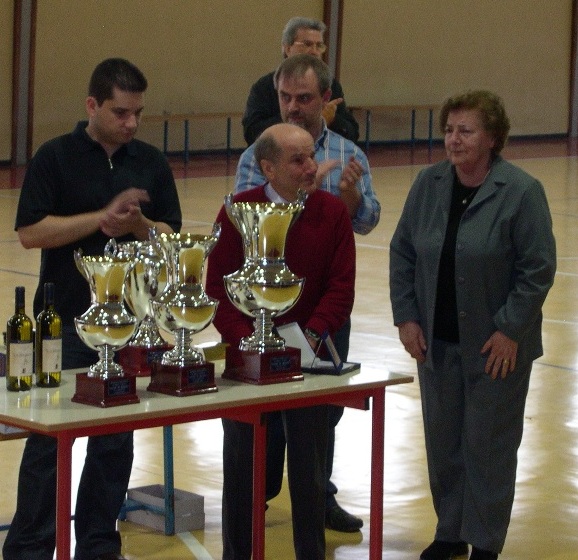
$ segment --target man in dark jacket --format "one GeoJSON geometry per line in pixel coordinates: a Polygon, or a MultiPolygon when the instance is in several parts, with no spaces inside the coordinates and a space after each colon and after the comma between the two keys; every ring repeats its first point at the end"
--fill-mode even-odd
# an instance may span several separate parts
{"type": "MultiPolygon", "coordinates": [[[[279,107],[277,94],[273,81],[274,71],[260,78],[252,87],[249,94],[242,123],[245,139],[248,145],[253,144],[257,137],[269,126],[282,122],[279,107]]],[[[300,17],[294,17],[286,24],[282,37],[282,52],[284,58],[297,54],[310,54],[321,58],[326,49],[323,38],[326,27],[324,23],[318,20],[300,17]]],[[[350,110],[346,106],[342,88],[338,81],[333,79],[331,86],[331,99],[324,108],[323,115],[328,127],[335,132],[354,142],[359,139],[359,126],[350,110]]]]}

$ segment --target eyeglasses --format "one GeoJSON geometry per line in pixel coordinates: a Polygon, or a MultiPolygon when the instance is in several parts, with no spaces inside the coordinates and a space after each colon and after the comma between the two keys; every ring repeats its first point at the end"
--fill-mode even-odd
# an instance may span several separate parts
{"type": "Polygon", "coordinates": [[[311,49],[314,48],[321,53],[323,53],[326,51],[327,47],[323,42],[315,42],[307,40],[305,41],[294,41],[293,45],[297,45],[303,47],[307,49],[311,49]]]}

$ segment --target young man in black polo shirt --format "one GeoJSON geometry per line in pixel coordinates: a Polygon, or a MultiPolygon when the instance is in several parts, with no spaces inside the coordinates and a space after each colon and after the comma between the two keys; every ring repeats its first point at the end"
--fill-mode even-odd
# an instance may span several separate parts
{"type": "MultiPolygon", "coordinates": [[[[147,81],[139,69],[125,59],[109,59],[100,63],[92,74],[86,106],[88,121],[78,123],[73,132],[54,139],[41,146],[28,167],[21,192],[15,226],[24,248],[41,248],[40,279],[34,302],[35,316],[42,307],[42,290],[45,282],[55,282],[56,308],[63,321],[63,369],[86,367],[97,361],[98,355],[82,343],[75,331],[74,317],[82,314],[90,305],[89,285],[76,268],[73,251],[80,248],[85,255],[102,255],[109,237],[121,240],[147,239],[149,227],[155,226],[159,232],[173,233],[181,228],[181,212],[175,183],[168,162],[159,150],[134,138],[143,108],[147,81]]],[[[75,560],[122,560],[120,536],[116,529],[116,521],[128,487],[133,457],[133,433],[128,432],[89,438],[86,459],[79,486],[75,514],[76,549],[75,560]]],[[[19,475],[17,509],[3,547],[3,560],[52,560],[55,546],[56,438],[33,433],[27,440],[19,475]]]]}

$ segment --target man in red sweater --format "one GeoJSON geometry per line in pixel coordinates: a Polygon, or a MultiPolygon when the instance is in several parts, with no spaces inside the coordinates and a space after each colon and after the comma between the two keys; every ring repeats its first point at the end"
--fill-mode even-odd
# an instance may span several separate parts
{"type": "MultiPolygon", "coordinates": [[[[346,206],[338,197],[316,188],[318,169],[312,136],[302,128],[289,124],[277,124],[266,130],[255,144],[255,156],[268,183],[237,195],[233,201],[260,202],[294,202],[300,188],[308,194],[303,211],[286,236],[285,263],[294,274],[306,279],[301,297],[287,313],[275,319],[277,325],[296,321],[304,331],[312,347],[316,349],[321,333],[328,331],[332,336],[350,316],[354,300],[355,266],[355,245],[351,221],[346,206]]],[[[325,560],[325,462],[327,442],[327,406],[317,406],[282,412],[287,441],[288,476],[292,509],[294,544],[297,560],[325,560]]],[[[250,560],[252,531],[252,472],[253,430],[251,425],[223,419],[224,432],[223,539],[223,560],[250,560]]],[[[253,320],[234,307],[226,295],[223,277],[241,268],[244,258],[241,236],[222,208],[216,220],[222,224],[220,239],[209,257],[207,277],[207,293],[220,301],[214,323],[225,342],[237,347],[241,338],[253,333],[253,320]]]]}

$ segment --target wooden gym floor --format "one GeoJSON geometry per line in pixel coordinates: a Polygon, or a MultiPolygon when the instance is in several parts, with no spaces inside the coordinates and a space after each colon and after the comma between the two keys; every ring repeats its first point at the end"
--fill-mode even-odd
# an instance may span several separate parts
{"type": "MultiPolygon", "coordinates": [[[[575,144],[564,140],[512,141],[503,154],[541,180],[545,186],[553,217],[558,249],[558,273],[544,308],[545,355],[535,362],[527,406],[525,432],[520,451],[516,498],[508,538],[501,558],[509,560],[578,560],[578,297],[578,151],[575,144]]],[[[368,237],[357,236],[358,270],[350,359],[414,375],[414,364],[399,343],[392,321],[388,295],[388,245],[411,182],[422,165],[444,158],[440,145],[430,154],[422,148],[394,147],[372,148],[369,154],[375,188],[382,205],[381,223],[368,237]]],[[[435,521],[428,488],[418,387],[416,383],[391,388],[386,397],[384,532],[383,560],[416,560],[433,537],[435,521]]],[[[204,496],[206,520],[205,529],[170,537],[130,522],[120,522],[124,555],[130,560],[208,560],[220,558],[221,472],[221,421],[207,421],[175,427],[175,486],[204,496]]],[[[366,521],[362,532],[352,535],[327,531],[327,560],[350,560],[368,558],[370,414],[348,409],[337,429],[334,481],[338,484],[340,504],[366,521]]],[[[172,161],[184,212],[184,231],[208,232],[226,193],[233,189],[236,157],[198,157],[185,165],[177,158],[172,161]]],[[[14,287],[23,284],[27,290],[29,314],[39,266],[39,251],[24,251],[12,230],[23,170],[0,169],[0,320],[5,321],[12,312],[14,287]]],[[[162,429],[136,431],[131,488],[163,482],[162,429]]],[[[282,494],[271,502],[267,513],[266,558],[273,560],[293,559],[289,503],[286,484],[282,494]]],[[[1,441],[0,481],[0,525],[10,521],[15,503],[15,489],[23,440],[1,441]]],[[[85,440],[74,444],[74,493],[84,456],[85,440]]],[[[213,326],[195,336],[196,343],[219,339],[213,326]]]]}

